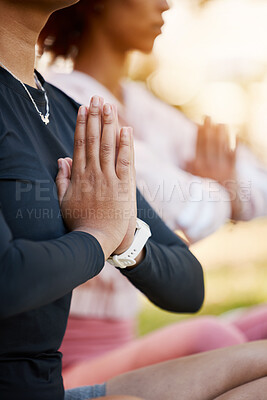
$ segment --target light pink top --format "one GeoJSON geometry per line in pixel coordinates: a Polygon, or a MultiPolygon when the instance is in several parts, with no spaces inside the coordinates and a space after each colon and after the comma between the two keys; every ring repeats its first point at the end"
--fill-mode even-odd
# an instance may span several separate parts
{"type": "Polygon", "coordinates": [[[125,319],[134,318],[139,309],[137,291],[131,283],[115,268],[109,264],[107,262],[100,274],[86,283],[80,286],[73,291],[71,306],[71,315],[83,317],[89,316],[94,318],[119,319],[125,319]]]}
{"type": "Polygon", "coordinates": [[[82,318],[71,316],[68,320],[67,330],[60,350],[63,354],[62,364],[64,369],[74,364],[93,359],[122,346],[132,341],[136,336],[136,328],[134,319],[126,320],[114,320],[104,319],[82,318]]]}
{"type": "MultiPolygon", "coordinates": [[[[197,127],[180,112],[156,98],[141,84],[126,81],[122,83],[124,102],[124,106],[101,84],[88,75],[75,71],[70,74],[59,74],[49,71],[46,75],[47,80],[57,86],[81,104],[89,104],[90,98],[96,94],[104,97],[105,101],[117,104],[120,117],[134,128],[136,161],[137,182],[139,190],[157,211],[171,229],[181,229],[192,241],[196,241],[207,236],[218,229],[230,218],[231,210],[229,196],[225,189],[214,181],[193,176],[183,170],[186,161],[194,157],[197,131],[197,127]]],[[[100,284],[101,280],[105,281],[108,267],[105,267],[98,280],[97,285],[89,283],[87,289],[80,287],[74,291],[71,313],[89,315],[118,316],[125,317],[132,315],[136,312],[136,304],[133,300],[132,287],[125,279],[119,289],[117,285],[120,274],[113,268],[108,278],[114,283],[114,290],[103,290],[100,284]],[[124,284],[127,289],[123,290],[124,284]]],[[[237,175],[243,189],[243,208],[240,220],[246,220],[267,214],[267,170],[247,148],[240,146],[238,151],[237,164],[237,175]]]]}

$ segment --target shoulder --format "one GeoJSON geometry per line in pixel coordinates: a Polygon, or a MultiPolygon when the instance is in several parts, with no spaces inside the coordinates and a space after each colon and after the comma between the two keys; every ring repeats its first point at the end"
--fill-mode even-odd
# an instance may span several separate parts
{"type": "Polygon", "coordinates": [[[52,70],[46,70],[45,75],[46,81],[55,87],[56,87],[65,93],[73,99],[80,104],[88,104],[90,98],[95,94],[105,97],[103,94],[104,90],[100,84],[88,75],[77,71],[73,71],[70,73],[60,73],[56,71],[52,70]]]}
{"type": "Polygon", "coordinates": [[[137,82],[126,80],[122,84],[123,86],[127,107],[136,107],[140,109],[147,113],[148,112],[158,118],[165,116],[172,117],[170,116],[177,117],[178,111],[173,107],[169,104],[165,102],[158,97],[147,87],[145,83],[141,82],[137,82]]]}
{"type": "Polygon", "coordinates": [[[150,121],[154,121],[154,123],[165,127],[165,129],[174,130],[176,135],[177,128],[182,129],[195,134],[196,127],[194,123],[190,120],[179,110],[173,106],[167,103],[158,97],[151,91],[147,87],[144,83],[129,81],[123,81],[123,86],[125,95],[126,105],[129,112],[136,114],[137,112],[141,115],[146,115],[146,118],[150,117],[150,121]]]}
{"type": "Polygon", "coordinates": [[[124,80],[122,83],[123,88],[125,95],[127,99],[131,99],[136,98],[140,96],[141,101],[144,102],[149,102],[164,103],[153,94],[147,87],[145,83],[138,81],[124,80]]]}

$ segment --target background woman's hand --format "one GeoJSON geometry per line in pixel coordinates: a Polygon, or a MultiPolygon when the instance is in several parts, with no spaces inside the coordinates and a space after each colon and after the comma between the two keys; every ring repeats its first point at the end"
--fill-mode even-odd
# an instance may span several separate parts
{"type": "Polygon", "coordinates": [[[85,231],[95,236],[102,246],[106,259],[117,249],[123,251],[130,246],[134,235],[136,215],[136,203],[132,128],[121,128],[118,146],[118,153],[116,157],[116,138],[117,118],[115,108],[108,104],[103,106],[103,100],[96,95],[91,101],[89,109],[83,106],[79,110],[74,142],[73,164],[71,169],[71,160],[58,160],[61,166],[56,180],[60,205],[65,223],[70,230],[80,230],[85,231]]]}
{"type": "Polygon", "coordinates": [[[204,178],[209,178],[215,180],[224,186],[230,180],[234,180],[236,177],[236,150],[232,150],[230,146],[229,135],[227,127],[222,124],[212,124],[211,118],[207,117],[206,118],[203,125],[199,126],[198,133],[195,159],[189,162],[186,167],[186,170],[194,175],[200,176],[204,178]]]}
{"type": "Polygon", "coordinates": [[[203,126],[199,126],[198,133],[195,159],[189,162],[186,167],[187,171],[194,175],[212,179],[221,184],[228,192],[230,197],[232,210],[232,219],[238,220],[241,212],[242,212],[242,204],[239,193],[239,184],[236,175],[236,147],[233,151],[230,146],[229,134],[226,126],[222,124],[214,125],[209,117],[206,117],[203,126]]]}

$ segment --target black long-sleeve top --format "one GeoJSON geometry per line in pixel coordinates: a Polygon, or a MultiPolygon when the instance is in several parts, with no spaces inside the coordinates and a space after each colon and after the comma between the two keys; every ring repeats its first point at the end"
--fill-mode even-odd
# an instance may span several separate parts
{"type": "MultiPolygon", "coordinates": [[[[54,180],[57,172],[57,158],[72,155],[73,141],[78,105],[59,90],[48,84],[39,76],[47,92],[51,111],[50,124],[46,126],[41,121],[23,87],[7,72],[0,68],[0,200],[3,212],[0,216],[0,399],[5,400],[17,400],[18,396],[22,400],[62,400],[64,396],[61,374],[61,355],[58,351],[66,328],[72,289],[100,272],[104,263],[103,252],[97,240],[88,234],[77,232],[67,234],[60,212],[54,180]]],[[[180,239],[168,229],[142,197],[138,193],[138,217],[146,221],[151,227],[152,237],[147,244],[145,260],[132,270],[123,272],[137,288],[143,292],[157,305],[171,311],[188,312],[195,311],[201,306],[203,299],[203,278],[201,266],[180,239]]],[[[45,113],[45,105],[43,93],[38,89],[28,88],[39,108],[45,113]]]]}

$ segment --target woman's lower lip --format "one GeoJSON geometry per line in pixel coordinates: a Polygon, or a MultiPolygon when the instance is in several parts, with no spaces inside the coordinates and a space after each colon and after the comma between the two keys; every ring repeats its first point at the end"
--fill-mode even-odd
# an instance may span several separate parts
{"type": "Polygon", "coordinates": [[[161,33],[162,31],[162,26],[157,26],[155,27],[154,28],[155,32],[157,33],[161,33]]]}

